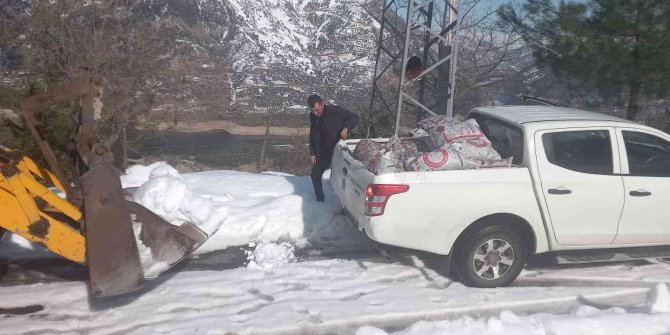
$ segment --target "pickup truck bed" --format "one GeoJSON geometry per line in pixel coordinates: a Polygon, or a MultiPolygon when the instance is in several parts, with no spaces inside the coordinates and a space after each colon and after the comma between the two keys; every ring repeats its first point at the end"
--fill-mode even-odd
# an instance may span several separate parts
{"type": "MultiPolygon", "coordinates": [[[[331,176],[331,183],[347,214],[357,227],[373,240],[382,243],[446,255],[450,253],[454,241],[465,228],[479,219],[495,213],[515,213],[528,222],[542,222],[528,169],[521,167],[468,170],[404,172],[375,175],[360,162],[353,158],[352,152],[359,140],[349,140],[338,143],[334,155],[331,176]],[[367,185],[409,185],[408,191],[390,196],[387,201],[383,215],[371,216],[365,214],[367,185]]],[[[377,139],[382,142],[388,139],[377,139]]],[[[538,227],[541,232],[544,227],[538,227]]]]}

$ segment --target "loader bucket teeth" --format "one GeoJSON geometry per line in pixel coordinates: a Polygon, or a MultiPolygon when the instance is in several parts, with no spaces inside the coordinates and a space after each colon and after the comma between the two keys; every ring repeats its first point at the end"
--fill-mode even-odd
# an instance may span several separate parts
{"type": "Polygon", "coordinates": [[[84,200],[85,230],[91,294],[96,297],[116,296],[136,290],[187,256],[207,239],[207,235],[196,227],[188,223],[177,226],[172,225],[139,204],[125,200],[119,178],[113,166],[107,162],[100,162],[82,176],[82,187],[84,200]]]}

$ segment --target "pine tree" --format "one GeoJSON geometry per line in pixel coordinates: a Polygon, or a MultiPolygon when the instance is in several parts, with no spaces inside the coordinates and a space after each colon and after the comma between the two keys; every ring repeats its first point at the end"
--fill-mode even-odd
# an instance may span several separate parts
{"type": "Polygon", "coordinates": [[[670,0],[591,0],[576,2],[560,2],[557,7],[551,0],[528,0],[518,11],[509,5],[501,6],[498,11],[500,25],[507,30],[519,34],[533,48],[538,64],[550,67],[559,79],[577,80],[607,93],[620,92],[627,94],[627,118],[634,121],[640,109],[640,100],[644,97],[670,97],[670,0]]]}

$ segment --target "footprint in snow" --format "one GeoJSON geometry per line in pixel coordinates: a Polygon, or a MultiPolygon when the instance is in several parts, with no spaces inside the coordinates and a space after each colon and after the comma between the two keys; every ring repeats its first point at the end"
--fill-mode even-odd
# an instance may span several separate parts
{"type": "Polygon", "coordinates": [[[376,306],[383,306],[387,304],[387,302],[379,301],[371,301],[370,300],[369,305],[376,306]]]}
{"type": "Polygon", "coordinates": [[[264,294],[257,289],[251,289],[247,291],[249,293],[260,299],[270,302],[274,301],[274,297],[264,294]]]}
{"type": "Polygon", "coordinates": [[[427,287],[435,289],[445,289],[449,287],[449,286],[453,283],[449,281],[446,281],[442,282],[431,282],[427,284],[427,287]]]}
{"type": "Polygon", "coordinates": [[[262,303],[243,309],[237,312],[238,315],[243,314],[247,314],[255,312],[269,305],[268,303],[262,303]]]}
{"type": "Polygon", "coordinates": [[[357,300],[366,294],[367,293],[359,292],[358,293],[348,296],[343,297],[338,300],[342,301],[352,301],[357,300]]]}
{"type": "Polygon", "coordinates": [[[301,291],[306,289],[310,286],[309,285],[301,283],[285,283],[280,285],[287,287],[286,291],[301,291]]]}

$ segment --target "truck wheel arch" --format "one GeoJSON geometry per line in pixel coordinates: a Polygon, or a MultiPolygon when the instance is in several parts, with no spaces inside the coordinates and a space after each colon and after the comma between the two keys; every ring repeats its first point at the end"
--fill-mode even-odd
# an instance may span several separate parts
{"type": "Polygon", "coordinates": [[[529,222],[520,216],[508,213],[496,213],[481,218],[475,221],[464,229],[459,235],[452,247],[452,251],[459,246],[459,244],[463,242],[467,236],[488,226],[499,226],[506,227],[519,234],[519,237],[523,242],[526,245],[528,254],[534,254],[537,249],[537,241],[536,234],[529,222]]]}

